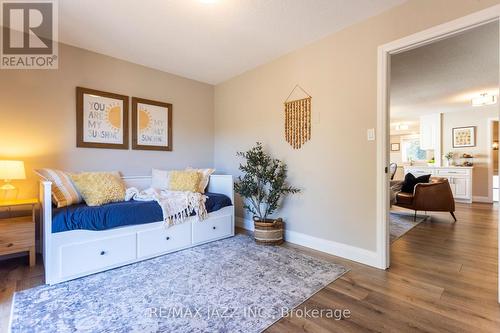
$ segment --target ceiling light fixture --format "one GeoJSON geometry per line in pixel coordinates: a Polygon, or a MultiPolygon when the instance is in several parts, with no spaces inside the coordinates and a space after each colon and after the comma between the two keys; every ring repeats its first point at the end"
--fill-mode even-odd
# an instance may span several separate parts
{"type": "Polygon", "coordinates": [[[473,107],[477,107],[481,106],[492,105],[497,103],[497,96],[495,95],[491,95],[487,93],[482,93],[480,96],[472,98],[471,102],[473,107]]]}
{"type": "Polygon", "coordinates": [[[398,131],[402,131],[407,130],[409,129],[409,125],[407,124],[402,123],[400,124],[396,124],[395,129],[398,131]]]}

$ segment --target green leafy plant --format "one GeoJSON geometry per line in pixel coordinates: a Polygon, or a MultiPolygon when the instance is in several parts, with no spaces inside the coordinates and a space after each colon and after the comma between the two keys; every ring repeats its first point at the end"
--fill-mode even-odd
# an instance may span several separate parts
{"type": "Polygon", "coordinates": [[[257,142],[255,146],[246,152],[238,152],[237,156],[244,158],[247,164],[239,164],[239,170],[243,172],[243,176],[239,176],[235,186],[235,191],[245,199],[244,208],[260,220],[265,220],[280,207],[280,200],[283,196],[300,192],[300,190],[286,184],[287,170],[286,164],[278,159],[275,159],[265,152],[260,142],[257,142]]]}
{"type": "Polygon", "coordinates": [[[449,152],[443,156],[449,161],[453,159],[454,154],[453,152],[449,152]]]}

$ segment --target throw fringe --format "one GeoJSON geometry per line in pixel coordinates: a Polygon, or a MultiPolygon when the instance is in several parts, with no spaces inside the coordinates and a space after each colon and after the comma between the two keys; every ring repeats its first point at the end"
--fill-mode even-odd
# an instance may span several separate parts
{"type": "Polygon", "coordinates": [[[208,214],[205,206],[206,196],[200,193],[185,191],[178,191],[158,190],[151,188],[141,191],[133,187],[126,190],[126,195],[125,200],[128,201],[132,199],[139,201],[155,201],[161,206],[164,221],[167,227],[183,223],[190,217],[193,212],[197,215],[199,221],[203,221],[207,216],[208,214]]]}

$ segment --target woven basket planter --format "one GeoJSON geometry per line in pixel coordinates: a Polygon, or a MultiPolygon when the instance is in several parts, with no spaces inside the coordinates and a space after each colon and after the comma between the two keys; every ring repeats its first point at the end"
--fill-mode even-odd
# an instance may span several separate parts
{"type": "Polygon", "coordinates": [[[254,236],[256,243],[266,245],[279,245],[283,243],[283,237],[284,231],[283,226],[283,222],[281,218],[275,219],[271,219],[261,220],[254,217],[254,236]]]}

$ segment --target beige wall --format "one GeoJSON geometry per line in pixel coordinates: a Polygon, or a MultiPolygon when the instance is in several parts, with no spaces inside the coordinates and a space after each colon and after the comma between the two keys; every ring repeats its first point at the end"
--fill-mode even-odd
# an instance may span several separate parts
{"type": "Polygon", "coordinates": [[[20,159],[25,161],[29,180],[25,182],[16,182],[20,187],[20,197],[27,197],[37,193],[36,178],[30,170],[42,167],[53,167],[68,170],[120,170],[126,175],[149,175],[152,167],[161,168],[182,168],[190,165],[200,167],[213,166],[213,145],[214,121],[213,104],[214,88],[210,85],[183,78],[113,58],[61,44],[59,50],[60,61],[58,70],[31,70],[27,71],[7,70],[0,71],[0,159],[20,159]],[[80,86],[127,95],[173,103],[173,152],[163,152],[76,148],[75,86],[80,86]]]}
{"type": "Polygon", "coordinates": [[[401,135],[390,135],[390,144],[397,143],[400,145],[400,150],[398,151],[390,151],[390,162],[393,163],[397,163],[398,165],[402,165],[403,163],[402,159],[401,142],[401,135]]]}
{"type": "MultiPolygon", "coordinates": [[[[267,64],[250,71],[217,86],[215,90],[215,153],[216,168],[236,175],[239,160],[235,155],[236,151],[246,149],[259,139],[274,156],[284,159],[289,165],[290,183],[302,188],[303,192],[287,199],[280,215],[285,218],[289,230],[370,250],[376,250],[376,142],[366,140],[366,129],[376,127],[377,49],[380,45],[495,4],[499,0],[413,0],[382,14],[355,25],[267,64]],[[297,82],[312,95],[312,109],[314,121],[312,127],[312,139],[300,150],[294,150],[283,140],[283,102],[297,82]]],[[[237,215],[243,215],[240,207],[237,215]]]]}
{"type": "MultiPolygon", "coordinates": [[[[472,195],[478,197],[488,197],[488,165],[490,157],[491,145],[488,140],[491,123],[489,119],[493,118],[498,119],[498,109],[496,105],[492,107],[487,107],[473,108],[469,111],[459,112],[442,113],[442,144],[443,154],[452,151],[457,158],[465,153],[470,154],[474,156],[473,182],[472,195]],[[469,126],[476,126],[476,146],[464,148],[453,148],[452,139],[452,129],[458,127],[466,127],[469,126]]],[[[462,163],[461,159],[457,159],[457,163],[462,163]]]]}
{"type": "Polygon", "coordinates": [[[393,180],[403,180],[404,178],[404,171],[402,157],[401,142],[401,138],[405,135],[390,135],[390,144],[397,143],[401,146],[399,151],[391,151],[390,149],[390,154],[389,158],[391,163],[396,163],[398,167],[394,176],[393,180]]]}

